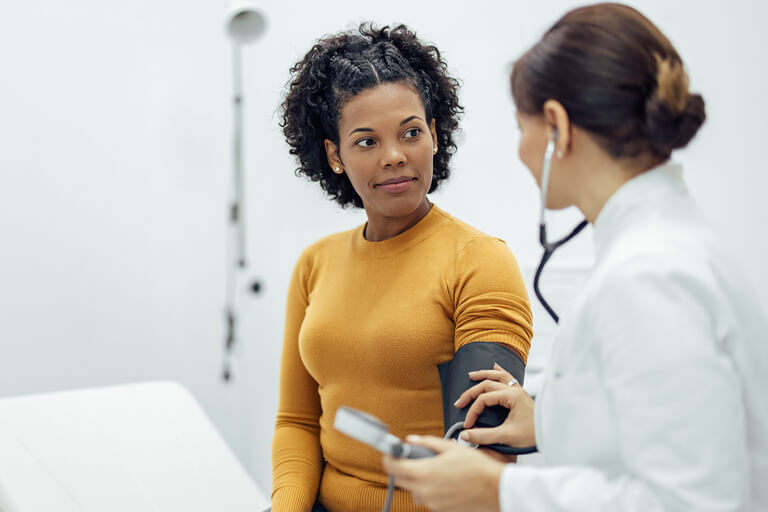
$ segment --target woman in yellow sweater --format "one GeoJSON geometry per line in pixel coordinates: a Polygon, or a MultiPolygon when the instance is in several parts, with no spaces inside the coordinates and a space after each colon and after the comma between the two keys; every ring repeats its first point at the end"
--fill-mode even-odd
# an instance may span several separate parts
{"type": "MultiPolygon", "coordinates": [[[[322,239],[305,250],[296,264],[288,295],[280,383],[280,397],[273,444],[272,511],[379,511],[384,503],[387,479],[378,453],[332,429],[335,412],[341,405],[362,409],[389,424],[394,435],[419,434],[443,435],[443,418],[440,379],[437,366],[451,360],[461,347],[479,341],[506,345],[524,365],[532,336],[530,304],[516,261],[504,242],[470,227],[434,206],[427,197],[449,174],[448,162],[456,148],[453,137],[462,108],[458,101],[456,80],[448,76],[437,48],[424,44],[404,26],[379,29],[364,25],[358,30],[321,39],[292,70],[293,78],[282,109],[284,134],[299,164],[298,172],[317,182],[339,205],[365,208],[366,224],[322,239]]],[[[399,489],[394,496],[393,510],[398,512],[427,510],[413,503],[411,494],[399,489]]]]}

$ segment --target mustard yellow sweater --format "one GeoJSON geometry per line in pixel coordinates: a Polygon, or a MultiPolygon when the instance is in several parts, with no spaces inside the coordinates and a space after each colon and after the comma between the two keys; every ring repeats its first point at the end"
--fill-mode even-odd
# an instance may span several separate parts
{"type": "MultiPolygon", "coordinates": [[[[532,319],[526,291],[515,259],[503,241],[486,235],[433,206],[428,215],[412,228],[394,238],[374,243],[363,239],[364,226],[324,238],[304,251],[295,267],[288,294],[280,379],[280,396],[273,443],[273,512],[308,512],[317,498],[331,512],[380,512],[385,498],[387,478],[381,467],[381,454],[333,429],[333,421],[337,408],[344,405],[366,411],[388,424],[394,435],[420,434],[443,435],[441,388],[437,365],[450,360],[459,347],[475,341],[498,342],[513,347],[525,361],[532,336],[532,319]]],[[[392,512],[425,511],[426,507],[414,505],[409,492],[396,491],[392,512]]]]}

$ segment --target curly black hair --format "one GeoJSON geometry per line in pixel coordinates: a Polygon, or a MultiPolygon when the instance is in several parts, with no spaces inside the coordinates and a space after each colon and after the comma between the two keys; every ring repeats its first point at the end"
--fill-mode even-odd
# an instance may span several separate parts
{"type": "Polygon", "coordinates": [[[290,146],[290,153],[297,156],[299,164],[295,174],[303,174],[313,181],[318,181],[329,196],[345,207],[351,204],[363,208],[362,200],[353,188],[346,174],[334,174],[329,167],[324,146],[324,138],[339,144],[338,126],[341,108],[344,103],[365,89],[384,83],[396,82],[409,84],[418,91],[424,104],[427,124],[435,119],[438,144],[438,151],[433,160],[433,179],[429,192],[433,192],[450,174],[448,163],[456,148],[454,137],[463,108],[458,100],[459,81],[447,75],[447,67],[436,47],[422,43],[405,25],[377,28],[370,23],[362,23],[356,31],[345,32],[320,39],[301,60],[290,69],[292,76],[282,108],[282,119],[280,125],[290,146]]]}

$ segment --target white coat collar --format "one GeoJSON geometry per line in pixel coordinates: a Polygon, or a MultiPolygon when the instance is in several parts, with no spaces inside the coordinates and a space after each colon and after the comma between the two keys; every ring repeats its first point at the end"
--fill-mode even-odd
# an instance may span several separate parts
{"type": "Polygon", "coordinates": [[[665,196],[687,194],[687,188],[682,178],[682,165],[668,160],[658,166],[636,176],[621,186],[606,202],[594,223],[594,238],[596,258],[600,260],[611,244],[634,218],[646,211],[653,208],[653,202],[665,196]]]}

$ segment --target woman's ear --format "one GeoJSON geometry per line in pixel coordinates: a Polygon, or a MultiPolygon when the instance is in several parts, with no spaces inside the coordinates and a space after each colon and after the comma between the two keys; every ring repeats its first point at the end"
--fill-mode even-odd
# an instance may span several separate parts
{"type": "Polygon", "coordinates": [[[343,173],[343,165],[339,155],[337,146],[330,139],[325,139],[324,142],[325,149],[328,163],[331,169],[334,173],[339,174],[343,173]]]}
{"type": "Polygon", "coordinates": [[[551,139],[553,131],[557,130],[557,139],[555,144],[557,157],[561,158],[566,155],[570,151],[571,135],[571,123],[567,112],[561,103],[556,100],[549,99],[545,102],[543,108],[543,113],[548,129],[548,135],[551,139]]]}

